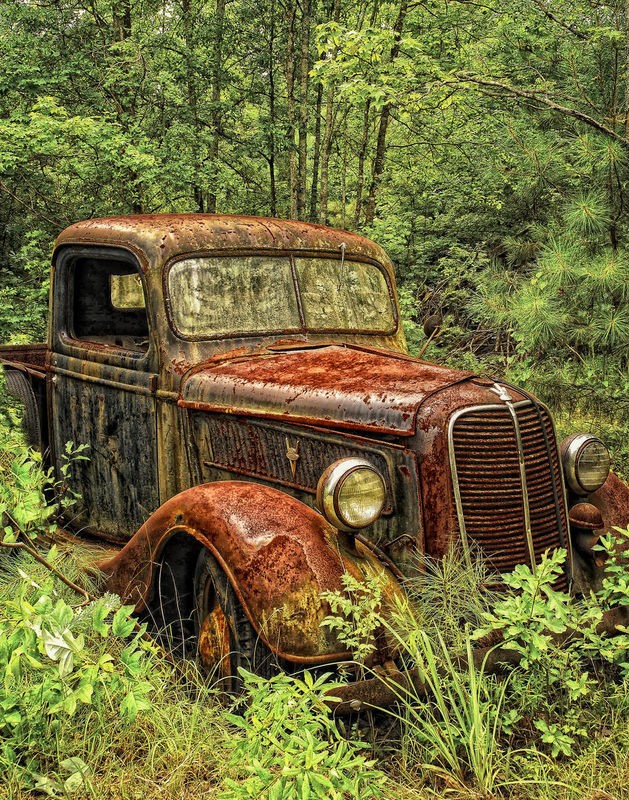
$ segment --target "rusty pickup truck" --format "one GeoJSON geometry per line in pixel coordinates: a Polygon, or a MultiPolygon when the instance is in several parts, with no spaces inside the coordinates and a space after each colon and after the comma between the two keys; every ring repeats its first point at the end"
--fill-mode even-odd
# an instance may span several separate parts
{"type": "MultiPolygon", "coordinates": [[[[88,220],[68,227],[57,239],[53,256],[48,343],[0,349],[8,390],[23,401],[28,438],[58,470],[66,441],[89,445],[89,460],[74,463],[70,484],[81,500],[68,526],[118,545],[115,555],[101,564],[109,588],[197,649],[203,662],[229,681],[242,663],[262,672],[271,660],[291,666],[315,665],[352,658],[322,621],[330,610],[321,592],[340,589],[345,571],[360,581],[380,574],[386,603],[404,591],[404,578],[421,568],[423,556],[439,558],[457,541],[466,554],[481,552],[491,572],[506,572],[523,562],[534,568],[547,548],[564,547],[568,552],[562,588],[578,588],[596,579],[598,567],[591,547],[604,529],[629,523],[629,489],[613,474],[605,444],[590,434],[575,434],[559,446],[549,409],[521,388],[409,357],[401,324],[392,264],[380,246],[356,234],[301,222],[238,216],[189,214],[130,216],[88,220]]],[[[383,644],[372,660],[391,658],[383,644]]]]}

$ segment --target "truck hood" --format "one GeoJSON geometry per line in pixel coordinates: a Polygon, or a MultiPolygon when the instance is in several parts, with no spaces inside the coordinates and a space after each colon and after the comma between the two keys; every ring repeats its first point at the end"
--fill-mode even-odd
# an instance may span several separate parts
{"type": "Polygon", "coordinates": [[[231,357],[227,354],[219,360],[210,360],[194,367],[183,376],[178,404],[186,408],[282,419],[314,425],[408,436],[415,432],[416,412],[424,400],[438,390],[469,379],[471,375],[401,355],[349,345],[327,345],[276,352],[267,350],[259,353],[231,357]]]}

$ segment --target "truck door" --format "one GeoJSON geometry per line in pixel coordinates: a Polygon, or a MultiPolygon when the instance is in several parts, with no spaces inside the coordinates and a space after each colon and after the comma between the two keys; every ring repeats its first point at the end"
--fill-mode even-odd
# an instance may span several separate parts
{"type": "Polygon", "coordinates": [[[59,253],[54,275],[51,350],[51,438],[53,461],[58,472],[62,465],[67,441],[87,445],[88,460],[73,463],[69,485],[79,496],[72,514],[72,524],[111,538],[127,539],[159,505],[156,433],[155,392],[157,385],[157,351],[146,306],[147,289],[144,276],[135,257],[122,249],[101,247],[68,247],[59,253]]]}

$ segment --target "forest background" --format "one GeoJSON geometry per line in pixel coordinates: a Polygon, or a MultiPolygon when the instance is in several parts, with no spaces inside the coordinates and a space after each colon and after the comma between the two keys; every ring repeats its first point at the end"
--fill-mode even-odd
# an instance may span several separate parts
{"type": "MultiPolygon", "coordinates": [[[[384,245],[395,263],[411,352],[424,350],[423,318],[439,313],[444,324],[424,356],[476,371],[502,375],[532,390],[553,407],[561,436],[576,430],[595,430],[611,446],[616,470],[629,480],[629,0],[298,0],[0,0],[0,341],[27,342],[45,338],[50,251],[57,232],[78,219],[124,213],[187,211],[238,213],[297,218],[360,231],[384,245]]],[[[249,709],[244,719],[226,715],[203,678],[182,684],[180,673],[130,635],[134,622],[106,598],[86,610],[74,609],[75,594],[27,559],[0,559],[0,638],[0,668],[7,677],[1,697],[0,791],[13,800],[41,794],[95,798],[278,797],[319,797],[335,774],[337,797],[496,797],[606,800],[625,794],[629,779],[629,667],[626,635],[604,643],[595,638],[596,613],[550,590],[559,561],[549,561],[545,584],[523,572],[513,578],[528,606],[505,600],[500,621],[480,579],[446,565],[418,592],[405,641],[414,643],[413,661],[435,664],[435,701],[408,702],[395,730],[366,750],[354,737],[371,738],[371,731],[355,729],[342,737],[313,687],[282,675],[270,683],[248,677],[249,709]],[[531,664],[504,684],[454,667],[450,652],[465,652],[488,613],[515,632],[531,664]],[[34,636],[34,625],[67,635],[74,662],[67,675],[34,636]],[[541,632],[589,629],[564,649],[541,632]],[[259,731],[268,730],[281,741],[270,747],[259,731]],[[31,668],[14,667],[24,651],[31,668]]],[[[0,481],[4,506],[28,512],[31,537],[51,524],[40,488],[48,479],[26,453],[15,430],[0,429],[15,459],[0,481]]],[[[47,554],[64,573],[84,582],[86,554],[77,545],[47,554]]],[[[612,564],[617,576],[602,603],[629,602],[627,568],[612,564]]]]}
{"type": "Polygon", "coordinates": [[[628,473],[626,445],[629,410],[629,275],[627,182],[629,178],[629,17],[624,0],[491,0],[467,1],[299,0],[0,0],[0,341],[44,338],[49,255],[53,238],[66,225],[83,218],[133,212],[212,211],[298,218],[359,231],[385,245],[396,265],[410,342],[415,351],[422,341],[421,319],[436,312],[444,316],[445,328],[426,356],[483,371],[502,373],[537,392],[561,414],[581,414],[608,436],[619,470],[628,473]]]}

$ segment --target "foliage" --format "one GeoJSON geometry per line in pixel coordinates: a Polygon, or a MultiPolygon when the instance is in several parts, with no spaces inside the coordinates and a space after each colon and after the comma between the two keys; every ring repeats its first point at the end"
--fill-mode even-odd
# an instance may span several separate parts
{"type": "MultiPolygon", "coordinates": [[[[597,630],[605,610],[627,603],[627,531],[618,531],[618,537],[604,537],[599,547],[606,559],[606,573],[598,595],[579,599],[556,590],[553,585],[563,569],[566,551],[545,554],[534,571],[522,564],[503,579],[510,592],[485,596],[475,566],[451,553],[443,569],[411,588],[409,604],[373,612],[397,651],[400,663],[417,672],[417,680],[394,688],[398,697],[398,707],[383,709],[400,723],[400,752],[406,769],[432,774],[435,788],[447,786],[489,797],[525,780],[532,785],[543,785],[545,752],[552,758],[578,758],[587,753],[594,731],[604,728],[615,715],[628,725],[626,697],[628,634],[622,629],[612,637],[597,630]],[[487,648],[482,664],[475,659],[473,648],[488,641],[517,655],[517,663],[500,679],[485,667],[493,649],[487,648]]],[[[345,646],[356,645],[354,617],[361,615],[347,602],[334,605],[347,624],[333,626],[345,646]]]]}
{"type": "Polygon", "coordinates": [[[376,798],[384,796],[385,775],[361,752],[368,746],[362,742],[343,738],[325,703],[326,692],[335,689],[327,674],[315,678],[309,671],[304,672],[303,679],[280,674],[267,680],[240,669],[249,702],[242,716],[231,714],[227,717],[240,734],[232,744],[231,766],[241,773],[241,780],[226,780],[227,788],[218,795],[225,800],[265,797],[274,800],[326,797],[335,800],[347,797],[376,798]]]}
{"type": "Polygon", "coordinates": [[[2,542],[11,543],[16,541],[20,533],[26,534],[32,541],[39,534],[51,533],[56,529],[55,516],[67,509],[78,499],[66,482],[73,462],[86,459],[85,453],[87,445],[75,445],[70,442],[66,443],[62,457],[59,477],[55,478],[52,468],[45,469],[42,465],[40,457],[27,448],[14,435],[13,448],[9,458],[7,449],[0,465],[0,516],[9,524],[4,524],[2,542]],[[49,502],[52,495],[54,503],[49,502]]]}
{"type": "MultiPolygon", "coordinates": [[[[584,721],[584,712],[597,702],[600,691],[597,679],[605,673],[604,664],[617,665],[624,680],[629,675],[626,657],[629,639],[624,631],[610,638],[597,632],[604,609],[627,600],[626,591],[627,557],[619,551],[619,541],[610,535],[600,547],[609,558],[602,590],[595,596],[578,600],[553,588],[553,584],[562,571],[566,556],[565,550],[558,550],[543,557],[534,572],[526,565],[521,565],[503,579],[512,592],[483,615],[485,624],[472,636],[476,640],[496,631],[502,633],[502,647],[513,650],[520,655],[519,666],[510,677],[510,701],[517,703],[518,715],[512,722],[532,716],[535,729],[542,733],[541,741],[549,745],[553,756],[571,756],[578,738],[586,739],[587,733],[584,721]]],[[[622,533],[626,540],[629,530],[622,533]]]]}
{"type": "MultiPolygon", "coordinates": [[[[3,795],[14,800],[31,799],[35,783],[39,793],[116,800],[143,798],[175,800],[189,794],[213,792],[228,759],[224,744],[230,735],[221,707],[203,676],[188,663],[185,677],[154,648],[137,638],[135,629],[129,638],[116,637],[112,627],[105,637],[95,627],[112,626],[117,614],[116,633],[126,633],[133,623],[126,609],[120,612],[118,599],[107,595],[96,604],[70,609],[73,616],[67,632],[73,641],[83,637],[82,648],[73,658],[73,671],[60,679],[59,663],[40,651],[44,641],[40,637],[33,657],[43,664],[44,669],[34,669],[23,655],[19,657],[21,672],[19,683],[11,677],[1,696],[24,714],[23,736],[13,745],[17,758],[12,760],[6,753],[1,760],[3,795]],[[78,674],[89,675],[80,692],[88,692],[92,677],[96,677],[89,704],[77,697],[73,714],[61,709],[49,715],[50,707],[31,695],[37,684],[65,688],[60,703],[76,691],[78,674]],[[135,717],[131,700],[120,710],[129,690],[137,693],[140,707],[150,702],[150,711],[139,708],[135,717]]],[[[68,607],[77,599],[60,580],[28,554],[0,552],[0,649],[5,655],[16,620],[18,629],[34,620],[33,612],[25,612],[25,603],[38,610],[52,608],[44,614],[44,631],[58,624],[55,606],[61,599],[68,607]],[[7,635],[6,627],[10,618],[12,623],[7,635]]],[[[86,571],[103,552],[78,541],[63,540],[48,557],[57,569],[76,580],[77,574],[86,582],[86,571]]],[[[38,638],[31,628],[25,627],[23,637],[38,638]]],[[[0,731],[0,742],[6,743],[10,728],[0,731]]]]}
{"type": "Polygon", "coordinates": [[[491,795],[499,785],[504,753],[500,740],[506,684],[500,685],[484,674],[483,669],[477,670],[473,661],[471,640],[467,640],[467,669],[461,669],[453,660],[450,648],[438,632],[432,640],[425,631],[418,630],[403,643],[404,660],[415,665],[428,695],[403,697],[403,709],[401,716],[405,746],[409,751],[409,757],[418,759],[423,770],[431,771],[449,783],[453,782],[461,789],[470,784],[484,796],[491,795]]]}
{"type": "Polygon", "coordinates": [[[348,573],[344,573],[341,579],[343,590],[335,591],[324,591],[321,596],[329,605],[332,613],[324,618],[321,624],[334,632],[341,643],[351,651],[356,661],[362,664],[375,651],[374,634],[382,624],[381,610],[383,598],[383,581],[381,575],[375,574],[366,577],[362,582],[348,573]]]}
{"type": "Polygon", "coordinates": [[[70,791],[90,784],[90,768],[80,757],[72,755],[58,762],[59,770],[70,774],[61,781],[46,774],[48,765],[56,760],[59,736],[68,718],[84,717],[83,708],[88,707],[98,714],[105,706],[117,707],[123,721],[133,722],[138,713],[152,708],[148,696],[155,687],[144,678],[147,669],[146,644],[141,641],[141,630],[120,650],[118,641],[128,639],[137,625],[130,615],[133,607],[120,607],[118,598],[106,596],[87,608],[75,610],[61,598],[53,599],[51,582],[33,587],[31,579],[24,572],[24,583],[18,598],[4,603],[0,620],[0,667],[4,677],[0,695],[0,706],[2,710],[0,772],[18,774],[22,784],[51,795],[70,791]],[[37,600],[30,600],[34,587],[40,592],[37,600]],[[87,646],[87,637],[91,638],[91,646],[87,646]]]}
{"type": "Polygon", "coordinates": [[[413,635],[413,627],[422,629],[431,637],[439,636],[453,652],[465,651],[469,631],[478,627],[486,610],[492,608],[497,596],[491,589],[487,565],[479,552],[472,551],[470,559],[466,557],[462,547],[454,545],[441,559],[422,558],[421,568],[416,575],[408,579],[405,584],[410,601],[410,608],[403,614],[397,614],[394,620],[400,639],[406,639],[407,635],[403,626],[405,618],[411,626],[409,635],[413,635]]]}
{"type": "MultiPolygon", "coordinates": [[[[629,529],[625,530],[615,528],[615,534],[608,533],[601,537],[598,544],[593,547],[603,557],[605,568],[601,587],[597,593],[598,600],[607,608],[629,605],[629,529]]],[[[629,645],[629,639],[622,641],[629,645]]]]}
{"type": "MultiPolygon", "coordinates": [[[[515,592],[494,596],[481,588],[485,580],[481,565],[455,551],[410,586],[410,601],[384,613],[375,578],[369,593],[347,582],[347,594],[333,608],[344,624],[334,626],[340,638],[349,637],[369,662],[367,642],[381,624],[406,667],[417,667],[421,683],[400,693],[398,706],[387,710],[397,729],[382,727],[378,764],[367,757],[363,731],[342,732],[325,707],[326,692],[335,693],[328,676],[278,676],[270,681],[244,674],[248,698],[238,703],[238,714],[227,715],[190,664],[185,679],[140,639],[128,609],[120,609],[112,596],[76,609],[66,586],[27,554],[0,554],[0,659],[5,680],[0,696],[3,712],[0,732],[2,777],[10,798],[24,798],[35,786],[40,793],[111,798],[135,797],[140,784],[144,796],[175,798],[205,792],[231,797],[360,796],[418,798],[453,791],[463,796],[573,797],[569,785],[618,793],[627,781],[622,754],[628,743],[629,701],[626,678],[627,633],[612,637],[597,635],[594,625],[606,609],[627,601],[626,530],[601,541],[608,570],[598,597],[581,602],[553,590],[553,582],[561,567],[562,553],[546,556],[535,573],[523,566],[505,579],[515,592]],[[474,663],[472,648],[481,636],[498,634],[502,644],[523,655],[523,662],[502,681],[474,663]]],[[[46,558],[71,576],[84,575],[88,556],[78,543],[60,543],[46,558]]]]}

